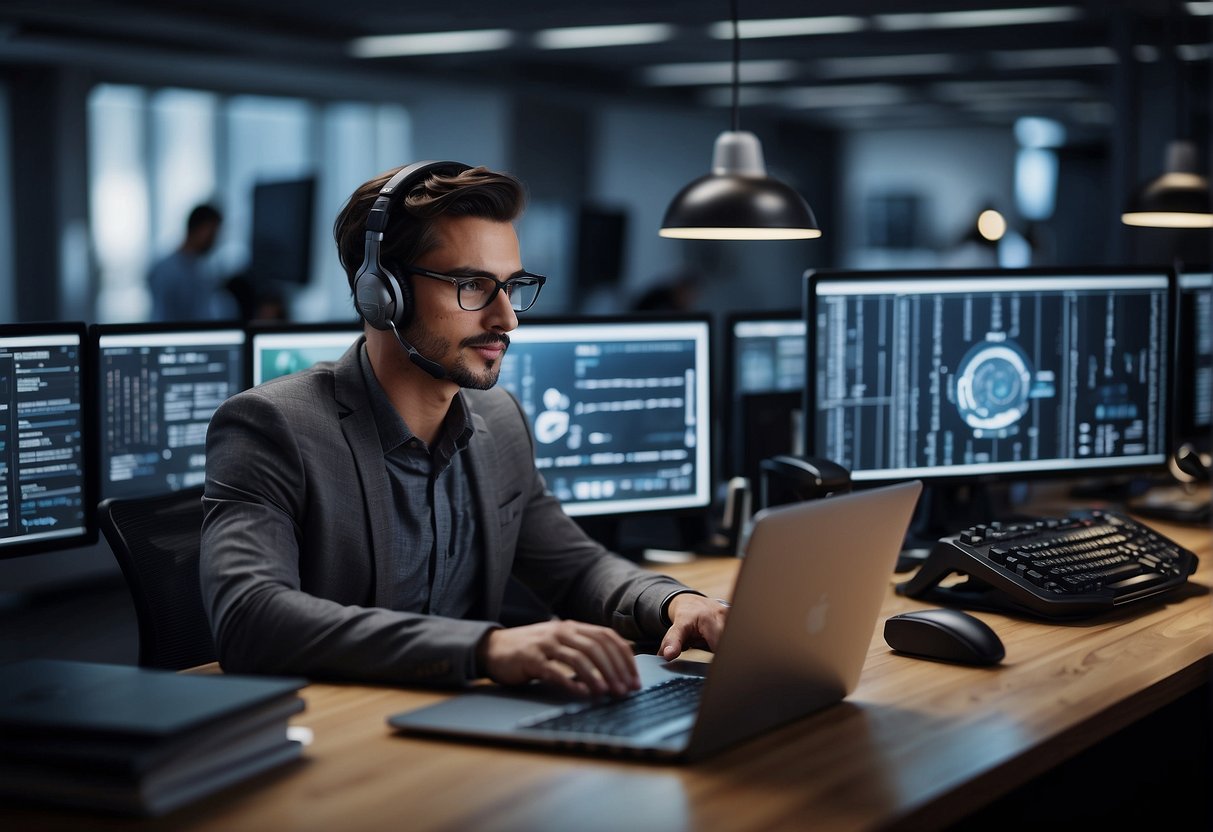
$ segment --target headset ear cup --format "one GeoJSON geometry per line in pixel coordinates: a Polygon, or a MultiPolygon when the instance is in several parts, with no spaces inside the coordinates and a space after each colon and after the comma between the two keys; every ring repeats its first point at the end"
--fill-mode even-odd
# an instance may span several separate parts
{"type": "Polygon", "coordinates": [[[384,276],[373,267],[365,270],[358,275],[355,284],[355,297],[357,308],[363,319],[375,329],[384,330],[389,329],[389,322],[396,316],[397,304],[384,276]]]}

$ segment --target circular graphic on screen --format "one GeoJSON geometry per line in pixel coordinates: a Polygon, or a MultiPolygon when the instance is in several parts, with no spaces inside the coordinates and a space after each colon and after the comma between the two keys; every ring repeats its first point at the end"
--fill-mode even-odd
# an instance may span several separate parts
{"type": "Polygon", "coordinates": [[[971,427],[979,431],[1002,431],[1015,424],[1027,411],[1032,375],[1026,354],[1016,344],[1005,342],[996,344],[984,343],[973,346],[961,361],[956,378],[956,404],[961,417],[971,427]]]}

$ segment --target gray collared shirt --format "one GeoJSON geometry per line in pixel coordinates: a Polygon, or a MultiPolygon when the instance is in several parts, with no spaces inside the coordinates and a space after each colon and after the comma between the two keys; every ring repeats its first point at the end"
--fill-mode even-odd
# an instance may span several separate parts
{"type": "Polygon", "coordinates": [[[390,519],[394,575],[388,575],[399,610],[458,618],[475,618],[483,614],[482,544],[477,526],[472,488],[461,452],[466,448],[474,428],[463,395],[455,395],[438,439],[432,448],[413,434],[393,406],[373,373],[364,345],[359,358],[382,448],[394,511],[390,519]]]}

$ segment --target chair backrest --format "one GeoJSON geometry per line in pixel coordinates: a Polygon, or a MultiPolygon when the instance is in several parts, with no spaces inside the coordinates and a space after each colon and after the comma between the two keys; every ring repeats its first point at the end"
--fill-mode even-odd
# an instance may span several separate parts
{"type": "Polygon", "coordinates": [[[213,639],[201,596],[199,570],[201,531],[203,512],[200,487],[164,495],[142,498],[106,498],[99,506],[101,528],[122,570],[134,604],[139,632],[139,665],[146,667],[178,670],[215,661],[217,657],[213,639]]]}

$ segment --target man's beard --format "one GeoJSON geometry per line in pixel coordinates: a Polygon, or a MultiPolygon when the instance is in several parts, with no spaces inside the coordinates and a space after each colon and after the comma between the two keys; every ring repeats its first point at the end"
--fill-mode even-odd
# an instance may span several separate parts
{"type": "MultiPolygon", "coordinates": [[[[470,367],[461,353],[450,367],[446,367],[447,378],[463,388],[479,390],[491,389],[497,382],[500,371],[501,360],[490,361],[484,370],[477,372],[470,367]]],[[[436,356],[445,356],[450,348],[450,342],[426,328],[420,321],[416,321],[405,331],[405,337],[423,357],[434,360],[436,356]]],[[[510,342],[507,334],[482,334],[464,339],[460,344],[461,348],[501,344],[508,348],[510,342]]]]}

